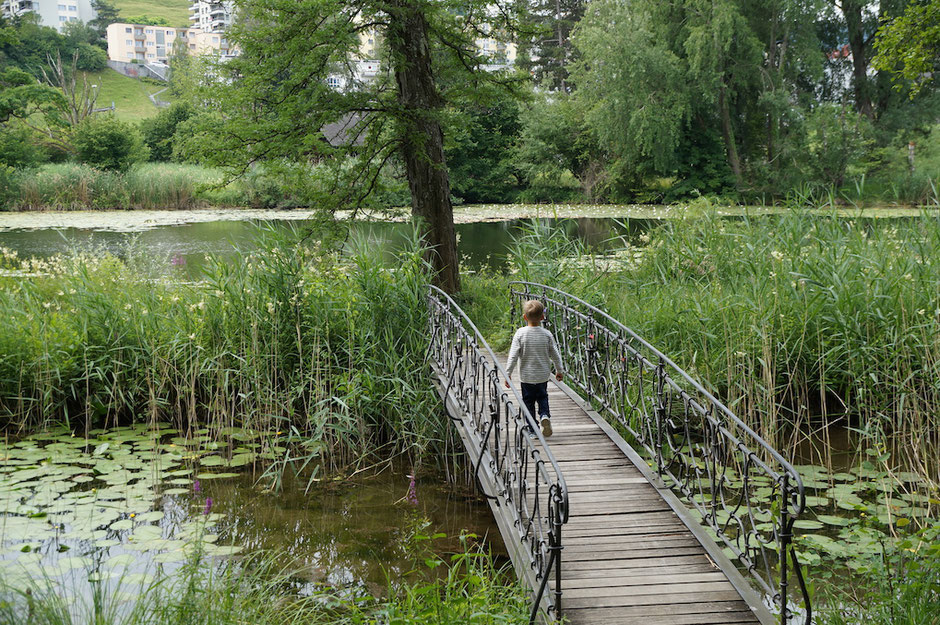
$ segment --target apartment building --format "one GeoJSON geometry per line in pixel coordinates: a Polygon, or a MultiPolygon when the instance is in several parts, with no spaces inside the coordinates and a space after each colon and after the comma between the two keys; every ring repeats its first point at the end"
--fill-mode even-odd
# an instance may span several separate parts
{"type": "Polygon", "coordinates": [[[12,18],[28,13],[34,13],[38,15],[42,25],[56,28],[60,30],[67,22],[87,22],[96,18],[97,14],[93,8],[90,0],[0,0],[0,15],[7,18],[12,18]]]}
{"type": "Polygon", "coordinates": [[[232,0],[194,0],[190,8],[190,16],[191,28],[197,28],[205,32],[212,32],[219,33],[223,32],[233,23],[234,15],[234,8],[232,0]]]}
{"type": "Polygon", "coordinates": [[[178,28],[122,23],[115,23],[107,26],[108,58],[114,61],[146,63],[157,62],[166,62],[174,52],[174,47],[195,55],[213,54],[224,56],[234,56],[236,52],[222,32],[206,32],[197,28],[178,28]]]}

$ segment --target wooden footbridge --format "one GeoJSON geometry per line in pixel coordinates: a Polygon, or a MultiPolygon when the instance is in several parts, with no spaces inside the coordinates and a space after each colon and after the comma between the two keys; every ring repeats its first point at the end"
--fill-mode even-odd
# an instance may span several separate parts
{"type": "Polygon", "coordinates": [[[432,286],[429,293],[430,363],[438,391],[470,457],[480,489],[489,502],[517,574],[532,592],[531,622],[564,621],[572,625],[603,624],[673,625],[811,623],[810,602],[791,541],[793,523],[804,507],[803,485],[793,467],[712,395],[659,351],[601,310],[569,294],[544,285],[516,282],[509,287],[514,320],[523,300],[540,299],[546,306],[546,327],[557,337],[566,370],[565,383],[549,385],[554,434],[545,439],[524,407],[516,387],[505,387],[504,359],[494,354],[469,318],[450,297],[432,286]]]}

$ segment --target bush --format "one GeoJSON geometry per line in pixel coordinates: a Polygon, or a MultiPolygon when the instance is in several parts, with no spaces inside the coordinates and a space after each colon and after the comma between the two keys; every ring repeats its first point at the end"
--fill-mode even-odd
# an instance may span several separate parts
{"type": "Polygon", "coordinates": [[[174,160],[174,138],[180,124],[193,116],[195,112],[192,106],[187,103],[175,103],[170,107],[161,111],[154,117],[145,120],[141,123],[140,128],[144,142],[150,151],[150,158],[154,161],[169,161],[174,160]]]}
{"type": "Polygon", "coordinates": [[[0,126],[0,164],[15,168],[30,167],[34,166],[45,160],[45,153],[41,146],[33,140],[33,135],[27,128],[12,126],[0,126]]]}
{"type": "Polygon", "coordinates": [[[138,130],[131,125],[116,119],[113,115],[99,117],[94,116],[85,119],[78,126],[73,137],[73,143],[80,161],[106,170],[125,171],[134,163],[146,160],[148,153],[138,130]]]}
{"type": "Polygon", "coordinates": [[[76,66],[77,70],[92,72],[102,71],[107,68],[107,53],[99,47],[86,43],[80,43],[74,48],[78,55],[76,66]]]}

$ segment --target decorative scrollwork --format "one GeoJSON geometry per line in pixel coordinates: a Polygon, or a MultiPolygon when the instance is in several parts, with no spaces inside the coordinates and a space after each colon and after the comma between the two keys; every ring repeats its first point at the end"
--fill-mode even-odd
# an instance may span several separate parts
{"type": "Polygon", "coordinates": [[[560,469],[515,387],[505,388],[508,376],[475,326],[451,298],[435,287],[430,287],[428,299],[430,341],[428,355],[444,397],[457,407],[451,416],[465,431],[475,476],[483,470],[497,491],[485,495],[510,512],[519,553],[527,557],[535,596],[530,620],[534,622],[543,598],[547,601],[549,614],[557,620],[561,615],[561,530],[568,517],[568,491],[560,469]],[[555,575],[554,592],[545,594],[551,574],[555,575]]]}
{"type": "MultiPolygon", "coordinates": [[[[576,389],[640,451],[645,451],[662,480],[700,515],[719,541],[750,574],[757,586],[779,606],[782,623],[790,621],[787,561],[794,521],[806,506],[803,485],[799,474],[785,459],[708,391],[654,347],[603,311],[563,291],[536,283],[514,282],[509,285],[513,309],[527,299],[540,299],[546,307],[545,327],[554,333],[568,372],[567,383],[576,389]]],[[[810,601],[794,558],[807,624],[811,614],[810,601]]]]}

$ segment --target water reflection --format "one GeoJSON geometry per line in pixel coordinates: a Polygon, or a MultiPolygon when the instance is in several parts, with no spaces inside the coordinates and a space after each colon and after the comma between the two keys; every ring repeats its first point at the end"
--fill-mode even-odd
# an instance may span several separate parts
{"type": "MultiPolygon", "coordinates": [[[[206,254],[233,255],[237,249],[250,250],[257,246],[263,233],[268,230],[284,234],[303,231],[313,222],[245,220],[168,225],[133,233],[77,228],[14,230],[0,232],[0,246],[15,250],[22,256],[48,257],[71,250],[104,251],[123,257],[132,252],[138,259],[160,266],[176,268],[185,266],[186,273],[197,274],[206,254]]],[[[458,248],[466,269],[475,270],[485,267],[500,271],[506,267],[506,255],[514,236],[519,236],[534,220],[513,220],[509,221],[457,224],[458,248]]],[[[620,246],[623,239],[635,242],[637,236],[659,222],[652,219],[577,218],[573,219],[539,219],[540,225],[552,228],[563,228],[566,235],[599,250],[620,246]]],[[[411,226],[405,223],[371,222],[353,223],[346,245],[350,251],[358,245],[385,250],[390,256],[407,244],[411,226]]]]}

